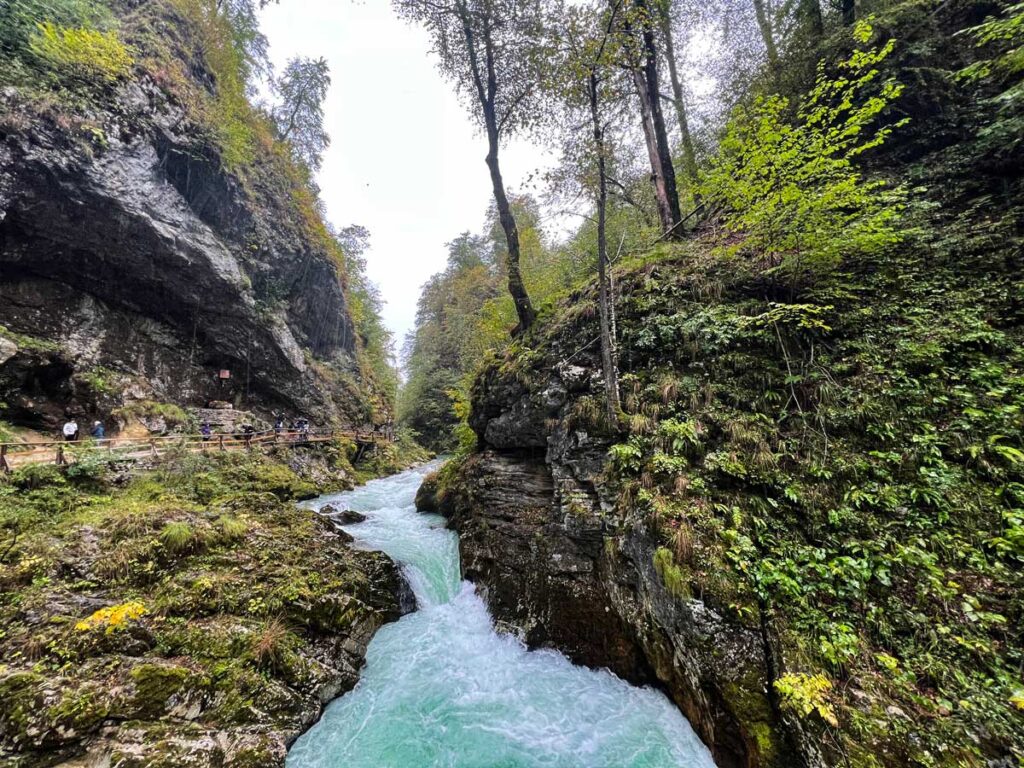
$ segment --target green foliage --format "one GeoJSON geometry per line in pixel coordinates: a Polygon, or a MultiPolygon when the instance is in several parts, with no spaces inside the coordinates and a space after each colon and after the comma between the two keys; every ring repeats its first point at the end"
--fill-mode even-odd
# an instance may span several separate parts
{"type": "Polygon", "coordinates": [[[323,112],[322,107],[330,82],[329,68],[325,59],[294,57],[287,64],[285,70],[274,84],[281,102],[273,110],[273,116],[279,135],[292,146],[298,160],[313,170],[319,169],[323,152],[331,142],[323,126],[323,112]]]}
{"type": "MultiPolygon", "coordinates": [[[[60,29],[93,30],[99,32],[108,32],[113,24],[113,18],[107,5],[97,0],[6,0],[0,7],[0,60],[6,60],[12,73],[18,59],[30,57],[31,39],[40,33],[40,25],[60,29]]],[[[0,81],[6,79],[0,74],[0,81]]]]}
{"type": "Polygon", "coordinates": [[[193,548],[199,540],[196,532],[187,522],[175,521],[167,524],[160,533],[159,538],[164,547],[172,554],[180,554],[193,548]]]}
{"type": "Polygon", "coordinates": [[[394,413],[398,390],[398,379],[394,361],[394,341],[392,333],[383,322],[381,313],[384,303],[378,287],[368,278],[365,252],[369,246],[370,233],[364,227],[353,225],[332,233],[334,241],[339,248],[347,283],[348,308],[361,342],[361,357],[376,386],[385,399],[387,414],[394,413]]]}
{"type": "Polygon", "coordinates": [[[205,97],[202,109],[206,121],[220,147],[223,159],[228,168],[238,169],[252,162],[255,156],[261,122],[248,101],[247,94],[254,68],[254,62],[249,45],[259,30],[234,23],[231,13],[232,3],[220,3],[215,0],[172,0],[176,8],[189,22],[196,32],[198,53],[213,75],[215,83],[213,91],[205,97]]]}
{"type": "Polygon", "coordinates": [[[973,86],[985,86],[995,91],[984,101],[995,109],[995,119],[981,128],[981,136],[988,139],[993,152],[998,156],[1005,157],[1020,149],[1024,123],[1024,3],[1017,3],[1005,8],[1000,16],[989,17],[982,24],[957,32],[970,38],[978,50],[982,52],[982,58],[961,69],[957,74],[960,79],[973,86]]]}
{"type": "MultiPolygon", "coordinates": [[[[790,102],[782,96],[757,97],[752,105],[736,112],[719,146],[719,152],[703,184],[703,194],[710,203],[725,208],[724,226],[731,243],[722,246],[723,253],[742,254],[771,270],[780,269],[792,276],[831,270],[846,257],[877,254],[902,239],[899,218],[905,196],[903,188],[893,188],[880,179],[867,179],[856,163],[860,155],[882,146],[894,129],[906,124],[906,119],[878,126],[879,115],[902,93],[903,85],[890,81],[878,82],[880,66],[896,45],[892,40],[880,47],[858,50],[837,65],[839,74],[830,77],[824,63],[819,65],[815,85],[800,105],[794,121],[789,120],[790,102]]],[[[866,43],[872,34],[871,26],[861,21],[854,32],[859,43],[866,43]]]]}
{"type": "MultiPolygon", "coordinates": [[[[464,421],[469,410],[460,406],[468,403],[471,384],[482,363],[510,345],[509,330],[517,323],[514,304],[504,287],[507,279],[505,270],[506,244],[494,210],[490,210],[485,235],[462,234],[448,244],[449,254],[447,269],[433,276],[424,286],[418,304],[416,327],[413,336],[406,340],[404,355],[409,376],[399,400],[399,419],[417,433],[432,449],[447,450],[476,443],[464,421]]],[[[535,307],[547,307],[577,279],[580,268],[575,242],[558,249],[547,245],[541,224],[539,206],[525,195],[512,201],[520,235],[521,267],[526,287],[535,307]]]]}
{"type": "Polygon", "coordinates": [[[178,427],[189,424],[191,418],[185,410],[176,404],[145,400],[143,401],[134,401],[112,411],[112,417],[127,421],[133,419],[163,419],[169,427],[178,427]]]}
{"type": "Polygon", "coordinates": [[[322,681],[323,637],[344,639],[378,625],[397,606],[378,587],[383,559],[375,553],[357,552],[328,534],[329,522],[266,490],[266,477],[276,492],[291,469],[257,453],[162,456],[155,471],[109,474],[87,484],[71,476],[71,469],[39,464],[0,478],[0,650],[4,663],[0,725],[15,742],[6,746],[20,760],[34,740],[60,738],[60,743],[78,748],[107,719],[136,722],[148,744],[160,742],[170,709],[183,702],[204,701],[203,724],[228,731],[242,724],[278,730],[292,722],[296,698],[322,681]]]}
{"type": "Polygon", "coordinates": [[[88,84],[99,84],[110,85],[127,76],[131,70],[134,61],[129,51],[113,31],[103,32],[91,29],[63,27],[50,22],[42,22],[29,40],[29,50],[43,65],[60,73],[63,78],[78,80],[88,84]]]}
{"type": "MultiPolygon", "coordinates": [[[[995,78],[1007,80],[1014,79],[1024,71],[1024,3],[1018,3],[1006,8],[999,17],[989,17],[984,23],[960,32],[971,37],[977,47],[993,51],[994,55],[989,58],[983,58],[960,70],[959,75],[968,80],[995,78]]],[[[1015,101],[1024,97],[1024,84],[1017,82],[1011,89],[1001,94],[1000,98],[1005,101],[1015,101]]]]}
{"type": "MultiPolygon", "coordinates": [[[[863,257],[864,275],[842,287],[827,279],[813,284],[787,304],[767,299],[757,276],[680,254],[678,261],[641,265],[623,279],[622,344],[631,351],[633,372],[623,378],[628,410],[657,415],[655,428],[610,447],[610,480],[620,492],[621,518],[629,521],[655,501],[665,544],[655,555],[663,584],[677,583],[672,565],[719,610],[742,624],[767,614],[781,662],[808,672],[784,677],[777,692],[785,707],[842,730],[853,765],[861,742],[878,740],[921,757],[947,751],[951,758],[935,765],[984,765],[966,733],[983,726],[1004,745],[1018,745],[1019,718],[1009,701],[1020,686],[1017,666],[1024,657],[1024,639],[1014,629],[1024,616],[1020,576],[1024,482],[1020,416],[1024,411],[1024,365],[1019,318],[1002,326],[1013,292],[1004,287],[1011,278],[999,262],[970,262],[971,252],[960,239],[940,253],[909,245],[897,256],[863,257]],[[911,741],[904,721],[883,715],[888,706],[934,714],[911,741]],[[697,293],[715,279],[724,284],[715,294],[697,293]],[[842,679],[827,691],[819,683],[842,679]]],[[[936,223],[918,216],[912,224],[925,232],[936,223]]]]}
{"type": "Polygon", "coordinates": [[[833,686],[830,680],[822,675],[788,674],[774,681],[774,687],[781,699],[784,707],[794,710],[800,717],[806,717],[813,712],[818,714],[826,723],[838,728],[839,723],[827,697],[833,686]]]}

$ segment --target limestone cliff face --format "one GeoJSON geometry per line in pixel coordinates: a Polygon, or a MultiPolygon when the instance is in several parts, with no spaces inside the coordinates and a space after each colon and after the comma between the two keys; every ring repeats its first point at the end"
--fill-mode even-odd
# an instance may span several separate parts
{"type": "Polygon", "coordinates": [[[419,504],[438,508],[459,532],[464,575],[478,584],[500,626],[520,634],[531,647],[554,646],[578,663],[608,668],[633,683],[659,685],[671,696],[709,747],[722,768],[823,765],[814,748],[804,743],[799,724],[785,721],[768,696],[770,670],[761,636],[755,628],[730,622],[699,597],[683,600],[672,594],[655,568],[656,538],[643,518],[618,519],[604,473],[609,441],[574,425],[573,410],[580,398],[600,392],[599,361],[584,358],[566,366],[556,344],[530,371],[539,376],[529,387],[508,371],[491,367],[476,383],[471,423],[480,440],[480,450],[463,463],[436,500],[425,491],[419,504]]]}
{"type": "Polygon", "coordinates": [[[32,107],[14,87],[0,95],[0,325],[6,329],[6,346],[17,345],[0,356],[0,398],[12,408],[9,417],[51,426],[63,408],[97,414],[135,398],[197,405],[208,399],[242,400],[256,409],[307,413],[320,422],[362,420],[367,408],[351,391],[361,386],[355,359],[357,343],[340,270],[290,203],[290,189],[271,166],[257,159],[244,181],[226,168],[216,149],[168,94],[144,76],[123,84],[98,113],[60,119],[32,107]],[[215,379],[222,368],[232,372],[227,385],[215,379]],[[108,386],[93,386],[100,370],[108,386]]]}

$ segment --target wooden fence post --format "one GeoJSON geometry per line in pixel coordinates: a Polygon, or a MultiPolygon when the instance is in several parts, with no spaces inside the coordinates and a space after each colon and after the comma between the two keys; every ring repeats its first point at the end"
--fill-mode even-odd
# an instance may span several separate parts
{"type": "Polygon", "coordinates": [[[219,447],[221,451],[225,451],[224,442],[224,436],[222,433],[219,437],[219,447]]]}
{"type": "Polygon", "coordinates": [[[7,445],[0,445],[0,472],[7,473],[11,473],[11,468],[6,458],[7,452],[7,445]]]}
{"type": "Polygon", "coordinates": [[[63,465],[67,463],[64,456],[64,447],[62,444],[58,444],[56,449],[55,462],[58,465],[63,465]]]}

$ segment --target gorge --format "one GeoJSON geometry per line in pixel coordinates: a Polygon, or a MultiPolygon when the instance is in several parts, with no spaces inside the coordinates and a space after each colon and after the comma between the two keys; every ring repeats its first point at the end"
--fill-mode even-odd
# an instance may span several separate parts
{"type": "Polygon", "coordinates": [[[992,0],[865,0],[861,2],[392,0],[385,17],[340,33],[337,3],[245,0],[0,0],[0,763],[19,768],[326,768],[330,766],[578,768],[1020,768],[1024,761],[1024,5],[992,0]],[[330,102],[332,78],[378,89],[371,99],[330,102]],[[473,202],[460,205],[447,235],[436,230],[451,189],[470,190],[473,202]],[[273,67],[268,45],[294,47],[273,67]],[[411,22],[417,46],[390,26],[411,22]],[[375,230],[352,223],[372,208],[375,230]]]}

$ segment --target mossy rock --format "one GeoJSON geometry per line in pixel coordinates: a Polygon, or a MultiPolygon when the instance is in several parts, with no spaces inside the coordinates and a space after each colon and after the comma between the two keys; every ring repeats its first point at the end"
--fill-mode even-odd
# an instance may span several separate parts
{"type": "Polygon", "coordinates": [[[171,701],[192,689],[196,681],[192,672],[184,667],[158,663],[144,663],[133,668],[130,673],[135,691],[132,700],[132,709],[137,717],[150,718],[162,716],[175,702],[171,701]]]}
{"type": "Polygon", "coordinates": [[[434,471],[424,477],[414,499],[417,512],[424,512],[435,513],[439,512],[439,502],[440,480],[438,472],[434,471]]]}
{"type": "Polygon", "coordinates": [[[16,672],[0,681],[0,699],[3,703],[0,713],[0,734],[4,740],[22,748],[43,749],[55,749],[77,742],[84,736],[95,731],[110,713],[111,699],[109,691],[99,682],[89,681],[75,687],[66,678],[48,678],[35,672],[16,672]]]}

